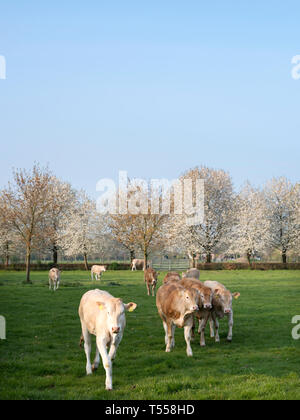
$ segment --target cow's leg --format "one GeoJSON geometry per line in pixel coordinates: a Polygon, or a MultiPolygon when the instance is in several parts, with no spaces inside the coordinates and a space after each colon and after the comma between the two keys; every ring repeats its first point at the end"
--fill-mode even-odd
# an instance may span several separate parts
{"type": "Polygon", "coordinates": [[[112,390],[112,365],[111,360],[107,352],[106,345],[106,344],[102,337],[97,337],[96,340],[98,349],[101,355],[103,366],[106,372],[106,383],[105,381],[106,386],[106,390],[112,390]]]}
{"type": "Polygon", "coordinates": [[[171,345],[171,349],[175,347],[175,333],[176,325],[172,323],[172,336],[171,345]]]}
{"type": "Polygon", "coordinates": [[[57,290],[59,287],[60,281],[58,279],[57,284],[57,290]]]}
{"type": "Polygon", "coordinates": [[[166,352],[170,352],[172,347],[172,343],[174,343],[173,332],[174,334],[174,329],[172,327],[172,323],[171,321],[167,321],[167,336],[166,334],[167,341],[166,348],[166,352]]]}
{"type": "Polygon", "coordinates": [[[196,320],[194,316],[193,317],[193,325],[191,331],[191,340],[194,341],[195,336],[196,320]]]}
{"type": "Polygon", "coordinates": [[[112,362],[115,359],[117,350],[120,343],[122,339],[123,334],[121,333],[119,333],[113,341],[112,341],[109,352],[109,357],[112,362]]]}
{"type": "Polygon", "coordinates": [[[167,325],[166,321],[163,320],[163,325],[165,333],[165,344],[167,347],[168,341],[168,332],[167,325]]]}
{"type": "Polygon", "coordinates": [[[155,296],[155,289],[156,285],[152,285],[152,296],[155,296]]]}
{"type": "Polygon", "coordinates": [[[150,296],[150,287],[148,283],[146,284],[147,290],[147,295],[150,296]]]}
{"type": "Polygon", "coordinates": [[[87,328],[83,325],[82,326],[82,333],[84,341],[84,348],[86,356],[87,361],[86,366],[86,374],[88,375],[92,374],[92,367],[90,358],[91,350],[91,336],[87,328]]]}
{"type": "Polygon", "coordinates": [[[92,370],[93,372],[97,370],[99,366],[100,362],[100,354],[97,344],[96,347],[96,353],[93,365],[92,366],[92,370]]]}
{"type": "Polygon", "coordinates": [[[210,316],[209,320],[210,330],[210,337],[213,338],[215,337],[214,328],[214,322],[211,316],[210,316]]]}
{"type": "Polygon", "coordinates": [[[232,310],[230,314],[228,314],[228,323],[229,329],[228,333],[227,340],[231,342],[232,341],[233,331],[233,312],[232,310]]]}
{"type": "Polygon", "coordinates": [[[49,290],[51,290],[51,279],[49,277],[49,290]]]}
{"type": "Polygon", "coordinates": [[[91,280],[94,281],[94,276],[92,270],[91,273],[91,280]]]}
{"type": "Polygon", "coordinates": [[[193,317],[190,317],[190,318],[186,320],[186,323],[184,327],[184,335],[187,346],[186,350],[187,354],[187,356],[192,357],[193,355],[193,354],[190,342],[191,340],[191,333],[193,325],[193,317]]]}
{"type": "Polygon", "coordinates": [[[205,347],[206,343],[205,342],[205,331],[206,327],[210,314],[208,311],[207,313],[203,314],[203,315],[199,322],[200,334],[200,345],[201,347],[205,347]]]}
{"type": "Polygon", "coordinates": [[[217,316],[213,311],[212,314],[212,318],[214,323],[215,331],[215,342],[220,342],[219,331],[219,322],[217,318],[217,316]]]}

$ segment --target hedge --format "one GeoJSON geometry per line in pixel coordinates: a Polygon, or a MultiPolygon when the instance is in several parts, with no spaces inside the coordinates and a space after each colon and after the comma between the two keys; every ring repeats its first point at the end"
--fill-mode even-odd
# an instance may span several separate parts
{"type": "MultiPolygon", "coordinates": [[[[37,264],[33,263],[31,266],[31,271],[47,271],[54,267],[56,267],[63,271],[68,271],[85,270],[85,265],[80,263],[73,264],[71,263],[59,263],[56,265],[52,263],[43,264],[37,264]]],[[[101,265],[105,265],[107,270],[129,270],[131,266],[127,263],[118,263],[115,262],[111,263],[98,264],[101,265]]],[[[26,271],[26,264],[10,264],[8,267],[2,264],[0,266],[0,270],[15,271],[26,271]]],[[[90,269],[93,264],[89,264],[90,269]]]]}
{"type": "Polygon", "coordinates": [[[197,265],[198,270],[258,270],[300,270],[300,263],[286,263],[288,264],[280,263],[252,263],[251,266],[247,263],[242,263],[227,262],[223,263],[202,263],[197,265]]]}
{"type": "MultiPolygon", "coordinates": [[[[223,263],[202,263],[197,265],[198,270],[251,270],[300,270],[300,263],[289,263],[285,264],[281,263],[254,263],[250,266],[246,263],[242,263],[227,262],[223,263]]],[[[107,270],[130,270],[131,266],[129,263],[120,263],[114,262],[112,263],[101,263],[101,265],[105,265],[107,270]]],[[[57,267],[63,271],[85,270],[84,264],[59,263],[57,267]]],[[[17,271],[25,271],[27,265],[23,264],[10,264],[7,268],[4,264],[0,265],[0,270],[17,271]]],[[[49,270],[53,267],[55,267],[54,263],[49,263],[45,264],[31,264],[31,271],[45,271],[49,270]]],[[[89,268],[91,268],[92,264],[89,264],[89,268]]]]}

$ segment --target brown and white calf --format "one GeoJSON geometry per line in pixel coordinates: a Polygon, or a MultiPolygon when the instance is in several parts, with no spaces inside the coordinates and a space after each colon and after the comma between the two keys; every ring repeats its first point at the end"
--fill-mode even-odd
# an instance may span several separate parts
{"type": "Polygon", "coordinates": [[[170,352],[173,347],[174,349],[175,343],[174,334],[176,326],[180,328],[184,328],[184,335],[187,346],[186,350],[188,357],[193,355],[190,342],[191,340],[191,333],[193,325],[193,315],[198,309],[198,292],[194,289],[187,289],[173,282],[162,285],[159,289],[156,296],[156,305],[160,316],[162,320],[165,333],[166,352],[170,352]]]}
{"type": "Polygon", "coordinates": [[[97,281],[100,280],[103,273],[104,272],[106,271],[106,267],[102,265],[93,265],[91,269],[91,273],[92,281],[94,281],[94,276],[97,281]]]}
{"type": "Polygon", "coordinates": [[[150,297],[150,291],[152,291],[152,296],[155,296],[155,289],[157,284],[158,276],[160,273],[151,268],[149,268],[145,270],[144,275],[144,279],[146,284],[148,297],[149,295],[150,297]]]}
{"type": "MultiPolygon", "coordinates": [[[[205,347],[205,329],[206,325],[211,313],[213,300],[213,294],[212,290],[208,287],[204,285],[204,283],[192,278],[184,278],[178,283],[186,288],[190,289],[191,288],[196,290],[199,292],[198,299],[198,306],[199,310],[194,314],[199,321],[200,346],[205,347]]],[[[195,324],[193,322],[192,337],[194,337],[195,324]]]]}
{"type": "Polygon", "coordinates": [[[163,281],[164,284],[168,282],[174,281],[177,282],[175,281],[180,281],[181,279],[180,275],[176,272],[168,272],[164,278],[163,281]]]}
{"type": "Polygon", "coordinates": [[[186,272],[182,274],[182,277],[185,278],[193,278],[197,280],[201,279],[200,278],[200,271],[198,269],[194,268],[187,270],[186,272]]]}
{"type": "Polygon", "coordinates": [[[133,259],[131,264],[132,270],[133,271],[137,271],[135,270],[142,269],[144,271],[145,271],[144,268],[144,260],[142,259],[133,259]]]}
{"type": "Polygon", "coordinates": [[[122,339],[124,330],[126,323],[125,310],[132,311],[138,306],[133,302],[126,304],[119,298],[115,298],[107,292],[96,289],[84,294],[81,300],[79,308],[79,314],[82,330],[82,335],[80,341],[80,346],[83,340],[87,362],[86,367],[86,374],[89,375],[98,368],[100,361],[100,355],[101,355],[103,366],[106,372],[106,390],[112,390],[112,362],[115,358],[117,349],[122,339]],[[90,355],[91,353],[91,335],[96,335],[96,355],[93,366],[91,364],[90,355]]]}
{"type": "Polygon", "coordinates": [[[58,289],[59,287],[61,274],[60,270],[56,268],[52,268],[49,272],[49,290],[51,290],[53,286],[53,289],[54,291],[58,289]]]}
{"type": "Polygon", "coordinates": [[[231,342],[233,334],[233,319],[232,298],[239,299],[240,293],[238,292],[232,293],[222,284],[216,281],[205,281],[204,285],[208,287],[212,290],[214,294],[213,299],[213,308],[211,312],[210,321],[210,336],[213,337],[215,336],[215,341],[218,342],[220,341],[219,332],[219,324],[218,319],[222,319],[226,315],[228,318],[228,325],[229,329],[227,337],[227,340],[231,342]]]}

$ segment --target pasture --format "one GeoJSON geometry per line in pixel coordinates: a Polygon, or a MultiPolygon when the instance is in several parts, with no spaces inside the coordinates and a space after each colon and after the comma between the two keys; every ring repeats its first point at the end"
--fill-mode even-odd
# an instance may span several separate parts
{"type": "MultiPolygon", "coordinates": [[[[293,340],[291,318],[300,313],[300,271],[219,271],[201,272],[201,280],[218,280],[233,292],[238,291],[242,294],[238,300],[233,302],[234,316],[233,343],[226,343],[227,320],[220,320],[220,331],[221,343],[217,344],[209,336],[209,327],[206,334],[206,348],[200,348],[198,334],[192,345],[194,356],[188,359],[182,330],[176,329],[176,347],[171,353],[165,353],[164,332],[155,304],[155,298],[147,296],[142,272],[112,271],[104,273],[101,282],[91,282],[90,273],[81,271],[63,272],[60,290],[53,292],[48,290],[47,272],[32,272],[32,285],[23,285],[24,272],[4,272],[0,273],[0,314],[7,319],[7,339],[0,341],[0,399],[166,399],[300,399],[300,341],[293,340]],[[77,310],[81,297],[88,289],[100,288],[127,302],[132,301],[138,304],[136,311],[126,314],[127,326],[113,366],[113,391],[105,391],[105,374],[102,364],[93,376],[85,376],[85,353],[78,345],[81,332],[77,310]]],[[[163,277],[161,273],[158,283],[160,287],[163,277]]],[[[95,343],[94,339],[92,357],[94,357],[95,343]]]]}

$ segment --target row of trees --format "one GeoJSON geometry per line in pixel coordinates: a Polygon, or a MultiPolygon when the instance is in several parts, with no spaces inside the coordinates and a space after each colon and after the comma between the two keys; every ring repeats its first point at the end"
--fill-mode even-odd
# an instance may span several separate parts
{"type": "MultiPolygon", "coordinates": [[[[30,282],[30,267],[31,257],[34,250],[51,251],[54,265],[58,260],[58,251],[67,256],[83,256],[88,270],[88,257],[92,254],[100,255],[104,249],[111,249],[117,243],[129,252],[131,260],[138,254],[142,255],[146,263],[151,252],[157,250],[161,252],[170,251],[192,256],[194,260],[197,254],[204,254],[207,262],[211,262],[212,255],[218,253],[246,254],[249,262],[256,255],[265,253],[277,248],[281,253],[283,262],[286,263],[288,254],[292,252],[298,253],[300,248],[300,185],[292,183],[285,178],[273,179],[261,188],[255,188],[247,182],[237,194],[234,190],[230,175],[224,171],[203,167],[192,169],[183,174],[180,179],[181,183],[190,178],[195,186],[197,179],[204,179],[205,184],[204,203],[204,218],[198,223],[190,225],[185,214],[175,214],[174,190],[159,192],[160,210],[166,194],[169,194],[171,214],[162,211],[158,214],[150,214],[151,202],[147,192],[128,180],[129,189],[126,193],[128,200],[135,203],[143,197],[143,203],[138,203],[134,211],[130,211],[133,207],[129,205],[127,214],[101,214],[96,211],[96,203],[82,191],[75,191],[71,185],[58,179],[48,169],[35,165],[31,171],[18,170],[13,173],[13,182],[0,192],[0,253],[8,265],[10,256],[22,249],[25,250],[26,267],[26,280],[30,282]],[[149,214],[140,214],[136,210],[139,206],[145,208],[145,202],[149,214]]],[[[192,196],[195,203],[197,198],[195,188],[192,196]]]]}

